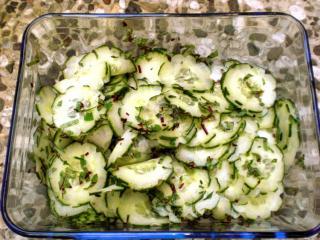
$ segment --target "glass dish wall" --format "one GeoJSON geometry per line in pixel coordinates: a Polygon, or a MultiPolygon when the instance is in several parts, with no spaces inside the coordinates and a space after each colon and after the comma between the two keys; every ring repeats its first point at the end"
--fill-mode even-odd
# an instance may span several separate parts
{"type": "Polygon", "coordinates": [[[290,16],[282,14],[254,14],[160,15],[105,15],[49,14],[34,21],[25,31],[12,127],[8,152],[2,200],[2,210],[6,221],[13,230],[24,235],[46,236],[103,237],[117,238],[119,231],[121,236],[154,237],[211,237],[215,236],[236,237],[267,237],[304,236],[311,235],[319,230],[320,216],[320,190],[319,151],[317,131],[317,110],[306,35],[302,25],[290,16]],[[154,39],[153,47],[160,47],[171,49],[187,44],[196,44],[197,51],[217,50],[221,59],[233,58],[259,65],[270,70],[277,79],[277,92],[279,97],[287,97],[293,99],[298,109],[301,122],[301,145],[296,159],[304,159],[304,166],[300,165],[293,167],[285,178],[285,186],[284,203],[280,210],[268,220],[251,223],[236,220],[221,222],[209,219],[202,219],[196,224],[184,222],[181,226],[158,228],[128,227],[119,223],[100,226],[91,225],[78,229],[58,220],[50,214],[47,201],[46,190],[40,183],[34,172],[34,164],[28,157],[32,144],[32,135],[35,124],[38,119],[34,106],[36,92],[41,86],[51,84],[60,77],[60,72],[67,57],[76,54],[81,54],[103,44],[113,44],[122,49],[131,49],[135,41],[140,38],[154,39]]]}

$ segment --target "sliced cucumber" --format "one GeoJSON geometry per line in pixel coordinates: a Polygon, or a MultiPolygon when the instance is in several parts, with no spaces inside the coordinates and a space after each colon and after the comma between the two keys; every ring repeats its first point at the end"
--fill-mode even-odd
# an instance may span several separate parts
{"type": "Polygon", "coordinates": [[[272,75],[265,73],[265,70],[261,68],[247,64],[235,64],[237,65],[232,65],[224,75],[222,81],[222,90],[226,98],[232,103],[239,108],[251,112],[260,112],[267,108],[271,107],[275,101],[276,95],[275,89],[276,85],[276,82],[272,75]]]}
{"type": "Polygon", "coordinates": [[[195,119],[187,115],[181,115],[174,119],[176,120],[175,121],[174,126],[170,129],[157,132],[149,134],[149,138],[152,139],[156,141],[162,146],[170,148],[174,148],[176,147],[181,143],[186,143],[190,142],[195,135],[197,130],[196,131],[195,124],[195,119]]]}
{"type": "Polygon", "coordinates": [[[213,129],[212,133],[210,133],[212,137],[208,140],[202,143],[201,145],[206,148],[211,148],[219,145],[226,144],[234,140],[243,131],[245,124],[242,118],[232,116],[227,114],[223,114],[220,118],[220,122],[218,128],[213,129]]]}
{"type": "Polygon", "coordinates": [[[102,46],[100,47],[95,49],[94,51],[100,61],[107,62],[110,67],[112,77],[113,76],[128,73],[134,72],[136,70],[134,65],[132,61],[130,59],[126,58],[123,52],[119,49],[113,47],[109,48],[108,46],[102,46]]]}
{"type": "MultiPolygon", "coordinates": [[[[40,170],[44,170],[45,169],[50,166],[52,162],[55,157],[55,153],[53,150],[52,146],[52,142],[48,135],[44,132],[42,126],[38,127],[34,135],[33,156],[35,159],[37,163],[38,160],[38,165],[37,169],[40,170]],[[44,169],[41,168],[43,165],[44,169]]],[[[39,172],[40,175],[43,172],[39,172]]],[[[41,176],[39,176],[40,178],[41,180],[41,176]]]]}
{"type": "Polygon", "coordinates": [[[229,146],[227,145],[223,145],[212,148],[190,147],[189,147],[185,145],[180,145],[177,149],[175,155],[177,159],[185,163],[190,165],[191,164],[197,167],[204,167],[209,165],[213,165],[217,164],[218,160],[227,152],[229,146]]]}
{"type": "Polygon", "coordinates": [[[127,78],[125,75],[120,75],[113,77],[108,84],[104,86],[102,93],[108,98],[113,98],[118,97],[125,93],[129,88],[127,78]]]}
{"type": "Polygon", "coordinates": [[[78,215],[81,213],[85,212],[91,208],[89,204],[87,204],[77,207],[75,207],[64,205],[58,200],[50,189],[49,187],[48,189],[48,194],[50,202],[50,206],[53,212],[54,213],[59,217],[70,217],[78,215]]]}
{"type": "Polygon", "coordinates": [[[157,217],[152,211],[152,206],[147,194],[140,192],[134,192],[133,190],[127,189],[121,197],[120,204],[118,208],[118,214],[121,220],[125,223],[135,225],[144,225],[157,226],[170,223],[169,222],[168,218],[164,217],[157,217]]]}
{"type": "Polygon", "coordinates": [[[76,73],[79,69],[80,65],[79,64],[80,60],[84,57],[84,55],[80,55],[78,56],[73,56],[68,59],[65,64],[65,69],[63,70],[64,78],[69,79],[67,78],[72,78],[76,73]]]}
{"type": "Polygon", "coordinates": [[[225,160],[223,161],[221,161],[213,171],[213,172],[210,173],[211,178],[215,178],[216,179],[219,186],[219,192],[224,192],[229,186],[229,185],[233,179],[235,172],[233,165],[229,162],[225,160]]]}
{"type": "Polygon", "coordinates": [[[167,57],[165,54],[155,51],[151,51],[142,56],[139,57],[135,63],[137,70],[135,74],[135,78],[138,80],[144,79],[145,80],[150,84],[156,84],[160,82],[159,75],[159,71],[163,64],[167,63],[169,62],[167,57]]]}
{"type": "Polygon", "coordinates": [[[288,136],[287,147],[285,148],[283,148],[283,160],[286,167],[292,166],[293,165],[295,161],[295,157],[300,145],[299,125],[300,125],[298,120],[297,120],[291,116],[290,115],[289,122],[289,132],[288,136]]]}
{"type": "Polygon", "coordinates": [[[231,203],[228,199],[224,197],[220,197],[216,207],[212,210],[212,214],[215,219],[222,220],[226,218],[226,217],[231,215],[232,208],[232,204],[231,203]]]}
{"type": "Polygon", "coordinates": [[[56,127],[61,129],[62,131],[70,136],[78,137],[83,133],[87,132],[95,126],[96,121],[100,119],[100,113],[97,109],[100,101],[103,101],[104,97],[101,92],[92,89],[88,87],[72,87],[63,94],[58,96],[55,100],[53,106],[53,121],[56,127]]]}
{"type": "Polygon", "coordinates": [[[134,139],[132,144],[130,148],[127,153],[126,153],[121,157],[117,158],[114,164],[117,167],[128,165],[135,163],[142,162],[148,160],[152,158],[152,148],[154,144],[149,140],[142,136],[136,136],[138,137],[134,139]]]}
{"type": "Polygon", "coordinates": [[[258,116],[257,115],[256,120],[258,124],[260,129],[264,129],[273,128],[274,123],[275,119],[275,112],[273,107],[268,109],[266,114],[262,116],[258,116]]]}
{"type": "Polygon", "coordinates": [[[105,195],[105,201],[107,209],[105,213],[106,216],[112,218],[117,216],[118,207],[119,207],[121,203],[120,200],[121,192],[117,191],[110,191],[112,192],[107,192],[105,195]]]}
{"type": "Polygon", "coordinates": [[[61,151],[67,146],[73,142],[73,139],[72,139],[66,134],[59,129],[56,133],[54,137],[54,142],[53,142],[56,148],[61,151]]]}
{"type": "Polygon", "coordinates": [[[218,128],[220,120],[220,114],[214,114],[214,115],[201,121],[196,122],[196,126],[197,130],[195,135],[192,139],[187,145],[192,147],[199,146],[200,146],[206,142],[210,141],[210,139],[214,136],[216,128],[217,129],[218,128]]]}
{"type": "Polygon", "coordinates": [[[294,163],[295,156],[298,149],[300,143],[299,132],[299,122],[298,118],[297,111],[292,101],[287,99],[279,99],[275,104],[275,111],[276,117],[275,121],[276,131],[276,140],[278,145],[284,153],[284,160],[287,169],[294,163]]]}
{"type": "Polygon", "coordinates": [[[203,109],[202,111],[199,103],[196,98],[193,98],[189,95],[185,94],[182,90],[178,89],[168,88],[164,88],[163,92],[168,102],[174,106],[175,106],[181,109],[185,112],[190,114],[192,116],[196,117],[200,117],[204,115],[206,115],[206,113],[203,109]]]}
{"type": "Polygon", "coordinates": [[[282,200],[281,195],[283,191],[283,186],[282,188],[281,184],[275,192],[270,192],[262,195],[251,197],[250,196],[246,197],[245,197],[236,203],[233,204],[233,208],[242,216],[247,219],[253,219],[251,220],[262,219],[266,219],[270,217],[272,212],[276,211],[280,208],[282,204],[282,200]]]}
{"type": "Polygon", "coordinates": [[[148,103],[140,108],[137,118],[139,126],[132,126],[135,128],[144,127],[141,129],[145,130],[150,131],[159,131],[169,129],[173,127],[174,121],[173,111],[172,106],[170,106],[166,100],[163,95],[158,95],[151,98],[150,99],[148,103]]]}
{"type": "Polygon", "coordinates": [[[201,216],[207,211],[214,209],[217,205],[219,201],[220,197],[216,192],[208,192],[197,202],[195,203],[194,207],[199,216],[201,216]]]}
{"type": "Polygon", "coordinates": [[[174,84],[178,85],[186,90],[196,90],[200,91],[203,90],[207,90],[211,88],[213,84],[213,82],[210,77],[211,72],[209,68],[203,63],[197,63],[194,57],[190,55],[185,56],[180,54],[172,57],[171,61],[163,64],[161,68],[159,73],[160,81],[164,84],[169,86],[174,84]]]}
{"type": "Polygon", "coordinates": [[[124,129],[124,123],[121,118],[119,114],[120,109],[121,105],[121,102],[110,102],[111,106],[111,107],[107,113],[107,118],[110,124],[110,126],[115,134],[115,135],[119,137],[122,136],[125,130],[124,129]]]}
{"type": "Polygon", "coordinates": [[[220,83],[215,83],[215,84],[212,90],[208,90],[204,92],[194,92],[193,95],[197,98],[200,103],[206,104],[210,107],[212,111],[216,111],[222,113],[227,113],[231,112],[234,108],[232,104],[225,98],[222,92],[220,83]]]}
{"type": "Polygon", "coordinates": [[[283,156],[280,149],[274,144],[268,143],[267,139],[258,137],[255,139],[249,152],[240,156],[240,159],[235,164],[237,168],[239,175],[243,177],[246,184],[248,186],[251,188],[257,188],[260,192],[264,193],[268,192],[273,191],[278,187],[282,180],[284,175],[284,171],[283,156]]]}
{"type": "Polygon", "coordinates": [[[130,188],[136,190],[142,190],[152,188],[160,184],[164,181],[168,179],[172,172],[172,158],[168,156],[163,156],[158,158],[153,159],[143,162],[133,164],[120,167],[113,171],[111,173],[118,178],[127,183],[130,188]]]}
{"type": "Polygon", "coordinates": [[[207,171],[203,169],[193,168],[189,168],[183,164],[175,161],[173,163],[173,170],[174,170],[173,174],[170,178],[170,183],[173,184],[175,190],[176,198],[173,204],[176,206],[181,206],[194,203],[201,199],[205,193],[205,189],[209,186],[209,176],[207,171]]]}
{"type": "Polygon", "coordinates": [[[68,78],[58,82],[53,86],[57,91],[61,93],[65,93],[70,87],[77,86],[89,86],[93,89],[99,90],[103,85],[105,83],[109,82],[110,78],[110,71],[109,67],[106,63],[99,61],[96,54],[92,53],[85,54],[82,58],[76,65],[75,61],[67,74],[68,78]]]}
{"type": "MultiPolygon", "coordinates": [[[[120,110],[120,115],[122,119],[125,119],[129,126],[130,126],[137,129],[144,130],[148,130],[144,128],[148,127],[148,123],[143,122],[139,117],[139,116],[141,109],[147,106],[151,98],[160,94],[161,92],[161,87],[159,86],[153,86],[149,85],[151,86],[146,86],[140,87],[136,90],[131,90],[127,93],[122,101],[122,106],[120,110]]],[[[161,125],[157,126],[161,129],[161,125]]]]}
{"type": "Polygon", "coordinates": [[[85,139],[85,140],[94,144],[104,150],[106,150],[108,149],[112,139],[113,134],[112,130],[108,124],[104,124],[89,132],[85,139]]]}
{"type": "Polygon", "coordinates": [[[223,195],[233,202],[237,200],[243,196],[244,195],[248,193],[249,189],[246,188],[244,180],[240,177],[238,177],[234,179],[228,184],[228,186],[224,192],[223,191],[223,195]]]}
{"type": "Polygon", "coordinates": [[[108,160],[108,166],[112,165],[116,160],[124,155],[129,150],[132,145],[133,141],[137,136],[137,133],[134,131],[130,129],[127,129],[122,136],[120,140],[119,140],[114,148],[111,153],[108,160]]]}
{"type": "Polygon", "coordinates": [[[181,223],[181,219],[175,215],[174,210],[173,212],[172,207],[165,202],[160,200],[159,198],[154,198],[152,201],[152,207],[153,211],[161,217],[168,217],[170,222],[177,223],[181,223]]]}
{"type": "Polygon", "coordinates": [[[53,123],[53,115],[52,106],[57,95],[57,94],[53,88],[49,86],[44,86],[46,87],[42,87],[37,95],[37,97],[36,108],[41,118],[45,120],[49,125],[52,125],[53,123]]]}
{"type": "Polygon", "coordinates": [[[161,194],[161,198],[168,199],[170,199],[173,195],[173,191],[171,187],[167,182],[163,182],[163,183],[156,187],[156,190],[160,192],[161,194]]]}
{"type": "Polygon", "coordinates": [[[90,193],[98,190],[104,187],[107,174],[104,168],[106,164],[103,156],[97,149],[95,145],[87,143],[82,144],[80,143],[73,143],[64,149],[64,150],[61,154],[61,159],[56,158],[48,170],[48,177],[51,188],[57,198],[64,204],[71,206],[76,207],[89,202],[90,200],[90,193]]]}

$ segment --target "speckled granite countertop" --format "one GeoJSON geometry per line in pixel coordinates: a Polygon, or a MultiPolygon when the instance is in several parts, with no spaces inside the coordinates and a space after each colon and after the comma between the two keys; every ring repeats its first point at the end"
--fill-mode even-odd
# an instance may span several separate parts
{"type": "MultiPolygon", "coordinates": [[[[20,46],[23,32],[27,24],[40,15],[50,12],[71,12],[94,13],[154,12],[193,13],[218,12],[259,11],[278,11],[290,13],[302,22],[308,31],[311,50],[314,74],[317,81],[317,90],[320,90],[320,44],[319,40],[320,24],[320,0],[288,0],[284,1],[262,0],[211,0],[207,1],[203,0],[152,0],[136,1],[122,0],[118,1],[112,0],[68,0],[0,0],[0,179],[2,182],[3,164],[5,156],[8,132],[9,132],[11,114],[19,62],[20,46]]],[[[10,232],[0,218],[0,239],[21,239],[23,238],[10,232]]],[[[319,96],[320,91],[316,91],[319,96]]]]}

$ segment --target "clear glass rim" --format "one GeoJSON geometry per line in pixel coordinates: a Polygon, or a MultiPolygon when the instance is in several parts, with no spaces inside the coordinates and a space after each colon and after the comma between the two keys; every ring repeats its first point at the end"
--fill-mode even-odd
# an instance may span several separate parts
{"type": "Polygon", "coordinates": [[[316,124],[317,139],[319,147],[320,125],[319,114],[317,98],[315,90],[315,81],[312,68],[311,55],[307,32],[303,24],[296,18],[289,14],[281,12],[248,12],[244,13],[236,12],[230,13],[222,12],[220,13],[199,13],[195,14],[183,13],[143,13],[131,14],[121,13],[113,14],[99,13],[95,14],[87,13],[50,13],[42,15],[36,18],[28,24],[24,31],[22,40],[17,81],[14,98],[10,129],[8,139],[1,194],[1,211],[4,221],[11,231],[22,236],[27,237],[74,238],[82,239],[91,238],[104,238],[113,239],[118,237],[125,238],[207,238],[299,238],[312,236],[320,232],[320,223],[313,228],[305,231],[289,231],[267,232],[235,232],[189,231],[111,231],[107,232],[73,231],[32,231],[23,229],[16,225],[10,218],[6,208],[10,168],[10,154],[11,150],[17,110],[18,93],[21,85],[23,69],[22,68],[25,58],[25,53],[27,40],[27,36],[30,30],[35,24],[43,19],[51,17],[78,17],[101,18],[130,18],[153,17],[201,17],[246,16],[250,17],[269,16],[281,16],[291,18],[298,26],[303,38],[304,52],[307,64],[309,81],[311,85],[311,95],[313,107],[313,111],[316,124]]]}

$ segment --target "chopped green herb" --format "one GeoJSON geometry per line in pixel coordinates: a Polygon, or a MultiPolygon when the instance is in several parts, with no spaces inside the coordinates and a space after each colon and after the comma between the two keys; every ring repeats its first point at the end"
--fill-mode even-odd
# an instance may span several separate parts
{"type": "Polygon", "coordinates": [[[86,121],[90,121],[94,120],[92,112],[87,112],[86,114],[85,112],[84,119],[86,121]]]}

